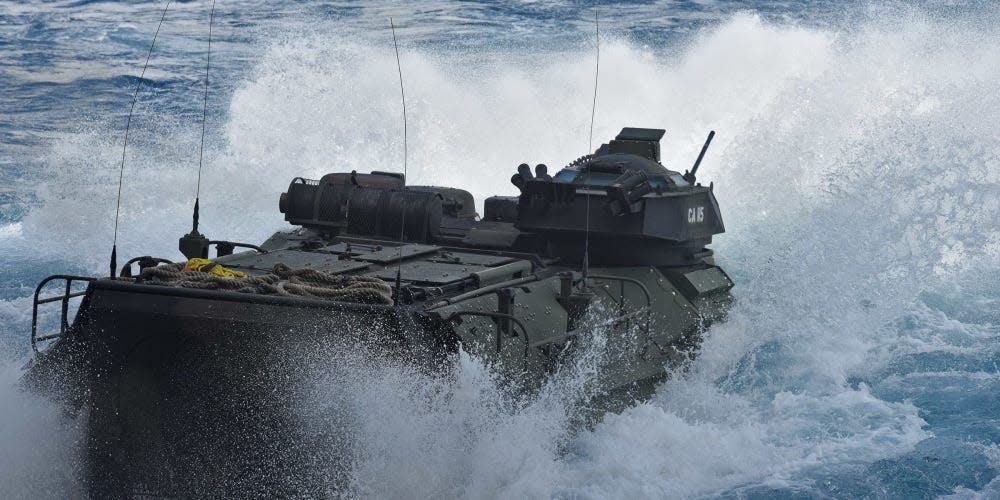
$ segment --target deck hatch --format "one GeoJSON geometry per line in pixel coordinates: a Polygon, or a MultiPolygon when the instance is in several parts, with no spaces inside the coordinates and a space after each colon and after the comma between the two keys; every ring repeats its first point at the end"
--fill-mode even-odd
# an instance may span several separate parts
{"type": "Polygon", "coordinates": [[[460,252],[444,251],[438,255],[426,259],[431,262],[472,265],[492,267],[509,263],[518,259],[509,256],[481,254],[460,252]]]}
{"type": "MultiPolygon", "coordinates": [[[[483,266],[443,263],[423,261],[419,261],[402,265],[401,272],[401,279],[406,282],[433,285],[442,285],[468,278],[472,272],[487,269],[483,266]]],[[[397,266],[390,266],[383,269],[366,274],[377,277],[391,282],[395,280],[397,271],[397,266]]]]}
{"type": "Polygon", "coordinates": [[[401,258],[405,259],[425,255],[439,251],[440,247],[436,246],[416,244],[408,244],[401,247],[386,247],[381,250],[359,256],[359,259],[377,264],[384,265],[397,261],[401,258]]]}
{"type": "Polygon", "coordinates": [[[280,250],[263,254],[247,252],[235,255],[219,261],[223,265],[241,270],[270,272],[276,263],[281,263],[293,269],[307,268],[334,274],[344,273],[364,269],[371,265],[366,262],[355,260],[339,260],[338,255],[307,252],[296,250],[280,250]]]}

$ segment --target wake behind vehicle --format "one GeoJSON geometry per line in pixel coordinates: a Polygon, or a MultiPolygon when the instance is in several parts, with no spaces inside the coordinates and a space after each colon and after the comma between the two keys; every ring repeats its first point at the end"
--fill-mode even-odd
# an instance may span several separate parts
{"type": "Polygon", "coordinates": [[[33,323],[32,344],[38,354],[26,370],[25,384],[62,402],[71,413],[87,422],[86,473],[92,494],[99,496],[315,495],[319,474],[349,468],[350,453],[320,452],[308,445],[312,436],[295,422],[297,390],[310,375],[309,366],[335,362],[337,352],[357,350],[432,370],[442,369],[460,348],[485,361],[520,391],[538,387],[568,358],[587,347],[599,328],[608,356],[598,375],[604,408],[615,408],[648,394],[668,372],[691,356],[705,328],[725,314],[733,281],[714,262],[709,243],[725,230],[713,189],[696,183],[696,166],[683,175],[660,164],[660,129],[626,128],[612,140],[551,176],[546,166],[521,165],[511,180],[521,194],[486,198],[481,218],[471,193],[454,187],[408,186],[400,173],[333,172],[317,180],[295,178],[280,197],[279,210],[295,228],[277,233],[259,245],[210,240],[195,230],[179,240],[184,263],[142,256],[127,263],[117,278],[53,276],[40,283],[34,309],[52,302],[63,306],[60,332],[44,336],[33,323]],[[69,299],[82,296],[76,317],[68,321],[69,299]],[[60,285],[58,296],[42,297],[54,282],[60,285]]]}

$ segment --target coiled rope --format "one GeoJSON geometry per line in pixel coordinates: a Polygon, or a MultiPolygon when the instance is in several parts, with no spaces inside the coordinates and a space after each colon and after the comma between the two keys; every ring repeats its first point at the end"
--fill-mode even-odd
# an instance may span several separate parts
{"type": "Polygon", "coordinates": [[[387,282],[375,277],[334,275],[311,269],[292,269],[281,263],[275,264],[270,274],[237,278],[223,277],[200,271],[182,271],[184,263],[177,263],[143,269],[139,280],[152,284],[211,290],[220,290],[269,295],[293,296],[338,301],[393,305],[393,289],[387,282]]]}

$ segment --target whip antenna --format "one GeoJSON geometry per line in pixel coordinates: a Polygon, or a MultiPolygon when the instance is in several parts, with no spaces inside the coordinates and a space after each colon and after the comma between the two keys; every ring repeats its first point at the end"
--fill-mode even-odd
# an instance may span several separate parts
{"type": "Polygon", "coordinates": [[[110,277],[114,278],[116,276],[117,258],[117,251],[116,246],[120,212],[120,206],[124,172],[126,157],[126,151],[131,121],[136,103],[138,94],[159,32],[164,20],[171,1],[167,1],[156,29],[141,73],[138,80],[129,112],[124,138],[122,158],[120,168],[114,227],[113,244],[110,263],[110,277]]]}
{"type": "MultiPolygon", "coordinates": [[[[593,133],[596,111],[596,102],[598,89],[599,75],[600,47],[600,39],[598,10],[595,7],[595,26],[596,48],[595,74],[591,121],[588,147],[588,151],[592,151],[592,143],[593,133]]],[[[587,189],[586,206],[585,240],[583,260],[582,279],[581,285],[586,287],[589,274],[589,247],[590,213],[590,200],[591,196],[590,189],[587,189]]],[[[588,183],[591,179],[591,170],[588,165],[588,183]]]]}
{"type": "Polygon", "coordinates": [[[405,96],[398,46],[394,25],[392,18],[390,16],[390,25],[393,41],[399,78],[403,117],[403,184],[402,189],[403,197],[401,218],[400,239],[400,245],[398,251],[397,271],[395,284],[396,292],[396,299],[397,305],[400,301],[401,274],[402,254],[402,245],[405,235],[406,203],[407,159],[408,154],[407,147],[407,124],[405,96]]]}
{"type": "Polygon", "coordinates": [[[595,25],[596,47],[595,78],[592,107],[592,111],[589,136],[588,151],[592,151],[592,142],[595,118],[596,110],[596,103],[598,87],[600,53],[599,19],[598,16],[598,12],[595,8],[595,25]]]}
{"type": "Polygon", "coordinates": [[[199,214],[200,182],[202,175],[203,158],[207,118],[207,106],[209,86],[209,77],[211,57],[211,50],[212,32],[216,2],[217,1],[213,0],[210,14],[208,36],[208,43],[206,63],[205,78],[203,101],[203,114],[201,136],[199,155],[199,162],[196,189],[196,197],[193,212],[193,227],[192,234],[198,234],[199,214]]]}

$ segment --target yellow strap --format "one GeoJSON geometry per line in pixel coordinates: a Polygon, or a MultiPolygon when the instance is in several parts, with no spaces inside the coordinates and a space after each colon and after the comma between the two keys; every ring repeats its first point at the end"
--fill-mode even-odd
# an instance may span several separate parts
{"type": "Polygon", "coordinates": [[[213,262],[207,259],[197,258],[192,258],[186,262],[185,270],[205,272],[217,276],[229,278],[245,278],[246,274],[242,272],[229,269],[219,264],[213,262]]]}

